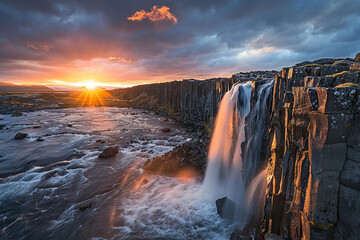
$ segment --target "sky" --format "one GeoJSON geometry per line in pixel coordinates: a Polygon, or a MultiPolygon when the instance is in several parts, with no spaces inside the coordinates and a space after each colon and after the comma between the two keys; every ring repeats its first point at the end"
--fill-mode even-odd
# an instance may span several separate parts
{"type": "Polygon", "coordinates": [[[18,84],[76,84],[86,81],[95,81],[105,85],[128,86],[136,84],[177,80],[188,78],[204,79],[214,77],[227,77],[237,72],[255,70],[277,70],[305,60],[313,60],[326,57],[354,57],[360,50],[360,0],[354,0],[296,0],[131,0],[0,0],[0,81],[18,84]]]}

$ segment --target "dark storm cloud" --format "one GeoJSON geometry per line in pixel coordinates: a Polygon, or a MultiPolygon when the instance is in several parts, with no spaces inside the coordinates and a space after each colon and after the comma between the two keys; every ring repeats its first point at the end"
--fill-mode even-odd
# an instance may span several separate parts
{"type": "Polygon", "coordinates": [[[66,68],[74,62],[91,63],[96,59],[103,59],[102,64],[109,65],[104,67],[109,73],[114,73],[113,80],[143,79],[169,76],[170,79],[185,77],[197,77],[217,75],[229,75],[236,71],[267,68],[279,68],[300,61],[324,57],[341,57],[354,56],[360,49],[360,0],[327,1],[249,0],[245,1],[235,0],[169,0],[152,1],[146,0],[120,1],[116,0],[101,1],[95,0],[38,0],[34,1],[22,0],[6,0],[0,2],[0,68],[2,72],[1,80],[14,80],[21,77],[21,73],[30,71],[44,80],[53,78],[54,73],[69,72],[66,68]],[[149,18],[134,22],[127,19],[137,12],[151,13],[154,5],[160,7],[165,6],[176,19],[168,18],[163,21],[153,21],[149,18]],[[134,68],[126,74],[115,70],[117,69],[134,68]],[[130,77],[135,71],[137,77],[130,77]]]}

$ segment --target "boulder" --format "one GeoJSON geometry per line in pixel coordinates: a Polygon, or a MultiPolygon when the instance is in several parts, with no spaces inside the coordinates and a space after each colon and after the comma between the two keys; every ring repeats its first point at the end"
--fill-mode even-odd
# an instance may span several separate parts
{"type": "Polygon", "coordinates": [[[170,132],[172,130],[169,128],[164,128],[160,130],[163,132],[170,132]]]}
{"type": "Polygon", "coordinates": [[[53,171],[46,173],[43,177],[44,179],[48,179],[54,176],[58,171],[57,170],[53,170],[53,171]]]}
{"type": "Polygon", "coordinates": [[[83,211],[87,209],[91,208],[92,202],[87,202],[89,203],[85,203],[78,208],[80,211],[83,211]]]}
{"type": "Polygon", "coordinates": [[[41,142],[45,140],[41,137],[39,137],[35,140],[38,142],[41,142]]]}
{"type": "Polygon", "coordinates": [[[101,158],[109,158],[115,156],[119,151],[120,150],[116,147],[109,147],[105,149],[105,151],[104,149],[102,153],[100,153],[98,157],[101,158]]]}
{"type": "Polygon", "coordinates": [[[18,133],[14,136],[15,141],[16,140],[20,140],[28,137],[28,134],[26,133],[22,133],[20,132],[18,133]]]}
{"type": "Polygon", "coordinates": [[[68,124],[65,126],[69,127],[73,127],[73,125],[72,124],[68,124]]]}
{"type": "Polygon", "coordinates": [[[13,117],[23,116],[23,113],[19,112],[15,113],[13,113],[12,116],[13,117]]]}
{"type": "Polygon", "coordinates": [[[202,143],[195,141],[190,141],[175,147],[172,151],[168,152],[161,156],[150,159],[146,161],[142,168],[146,171],[151,173],[175,176],[184,170],[195,171],[198,175],[203,176],[205,171],[206,163],[206,153],[202,143]]]}
{"type": "Polygon", "coordinates": [[[216,200],[216,204],[217,212],[220,217],[224,219],[228,219],[233,220],[235,210],[236,210],[236,203],[226,197],[222,197],[224,198],[218,199],[216,200]]]}

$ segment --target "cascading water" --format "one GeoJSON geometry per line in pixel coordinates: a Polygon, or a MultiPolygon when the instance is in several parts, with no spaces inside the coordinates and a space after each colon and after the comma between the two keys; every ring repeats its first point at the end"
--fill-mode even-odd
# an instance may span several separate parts
{"type": "Polygon", "coordinates": [[[227,197],[230,201],[226,201],[223,211],[223,216],[231,220],[246,223],[261,217],[265,197],[266,181],[267,170],[263,170],[256,175],[259,165],[260,155],[264,132],[264,126],[266,115],[266,106],[267,100],[272,88],[272,81],[259,86],[257,94],[257,101],[253,108],[250,107],[251,91],[251,81],[246,83],[234,85],[232,89],[225,94],[220,104],[210,145],[208,157],[208,164],[204,181],[204,193],[212,200],[227,197]],[[245,127],[247,123],[247,135],[245,140],[245,127]]]}

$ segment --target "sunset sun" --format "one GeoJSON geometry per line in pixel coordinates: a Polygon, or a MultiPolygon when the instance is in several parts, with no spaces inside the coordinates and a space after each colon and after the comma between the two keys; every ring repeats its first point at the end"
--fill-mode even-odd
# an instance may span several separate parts
{"type": "Polygon", "coordinates": [[[80,84],[85,87],[85,88],[89,90],[92,90],[96,87],[100,85],[94,81],[86,81],[88,82],[84,82],[80,84]]]}

